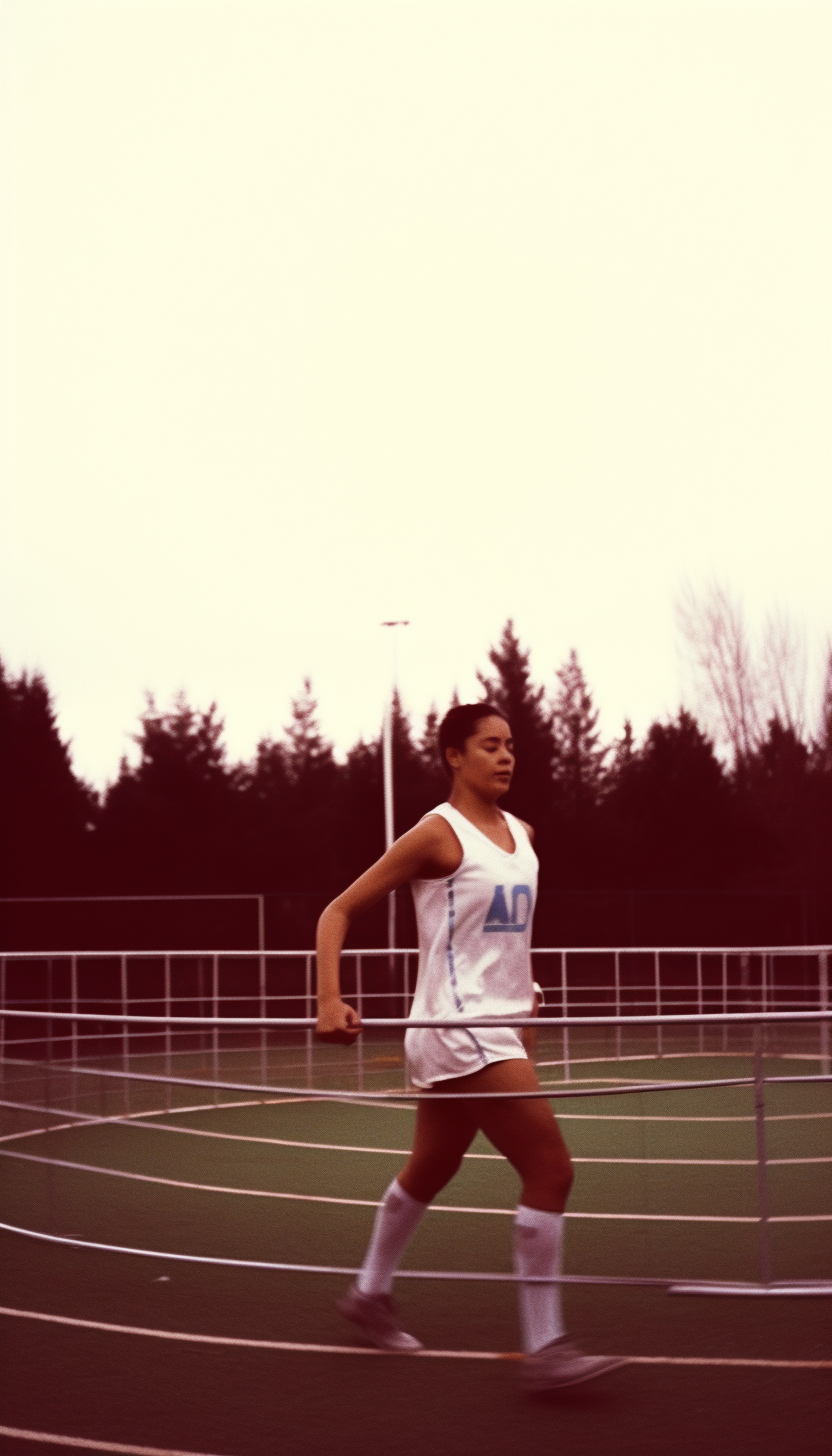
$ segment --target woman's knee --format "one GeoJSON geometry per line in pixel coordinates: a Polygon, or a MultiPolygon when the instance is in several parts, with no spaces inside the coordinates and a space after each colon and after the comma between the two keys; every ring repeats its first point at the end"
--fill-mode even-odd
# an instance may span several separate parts
{"type": "Polygon", "coordinates": [[[399,1183],[410,1196],[422,1202],[430,1202],[451,1180],[459,1169],[462,1161],[462,1155],[421,1157],[414,1153],[398,1177],[399,1183]]]}
{"type": "Polygon", "coordinates": [[[552,1157],[552,1171],[554,1180],[560,1193],[566,1198],[570,1193],[574,1180],[574,1167],[568,1151],[565,1147],[552,1157]]]}
{"type": "Polygon", "coordinates": [[[563,1143],[541,1147],[534,1156],[524,1159],[518,1170],[523,1181],[524,1196],[532,1196],[535,1206],[551,1206],[556,1209],[565,1206],[574,1180],[574,1171],[571,1159],[563,1143]]]}

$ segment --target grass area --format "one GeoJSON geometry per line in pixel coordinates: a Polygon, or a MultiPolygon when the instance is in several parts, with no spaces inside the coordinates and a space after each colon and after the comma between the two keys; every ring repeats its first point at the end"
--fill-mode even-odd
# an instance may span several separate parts
{"type": "MultiPolygon", "coordinates": [[[[2,1424],[99,1440],[235,1456],[298,1452],[496,1453],[522,1440],[598,1456],[606,1452],[815,1456],[828,1450],[831,1371],[721,1365],[632,1364],[605,1381],[534,1402],[519,1395],[512,1360],[438,1359],[278,1351],[176,1341],[0,1316],[2,1424]]],[[[210,1103],[199,1111],[173,1111],[155,1121],[228,1136],[200,1137],[120,1123],[78,1126],[5,1141],[4,1148],[168,1181],[154,1183],[3,1157],[0,1214],[4,1222],[85,1239],[221,1257],[350,1266],[360,1262],[374,1210],[357,1202],[305,1203],[303,1197],[376,1201],[400,1165],[413,1122],[409,1107],[299,1101],[266,1103],[220,1093],[228,1105],[210,1106],[211,1096],[177,1089],[176,1105],[210,1103]],[[205,1192],[205,1184],[248,1192],[205,1192]],[[328,1150],[290,1143],[334,1143],[328,1150]],[[257,1196],[289,1192],[298,1200],[257,1196]]],[[[352,1345],[354,1336],[332,1307],[345,1278],[194,1265],[52,1245],[1,1233],[0,1274],[4,1307],[153,1331],[317,1345],[352,1345]]],[[[578,1170],[569,1212],[747,1217],[756,1209],[756,1168],[655,1160],[754,1159],[753,1095],[748,1087],[571,1097],[556,1103],[578,1170]]],[[[565,1294],[569,1326],[588,1348],[644,1359],[831,1361],[828,1299],[675,1297],[655,1288],[569,1286],[565,1294]]],[[[756,1224],[573,1217],[568,1222],[567,1272],[676,1278],[756,1279],[759,1266],[756,1224]]],[[[470,1158],[439,1204],[497,1212],[430,1211],[406,1253],[406,1268],[508,1271],[516,1178],[502,1159],[470,1158]]],[[[409,1326],[434,1351],[511,1352],[519,1348],[514,1291],[508,1284],[401,1280],[396,1293],[409,1326]]],[[[768,1154],[772,1159],[830,1156],[830,1088],[772,1084],[766,1089],[768,1154]]],[[[4,1098],[61,1107],[73,1097],[90,1113],[113,1116],[124,1109],[124,1087],[74,1077],[64,1069],[8,1067],[4,1098]]],[[[663,1060],[581,1062],[579,1077],[675,1080],[748,1075],[739,1047],[697,1056],[688,1044],[663,1060]]],[[[830,1223],[785,1223],[772,1226],[775,1278],[829,1278],[830,1223]]],[[[770,1167],[771,1208],[777,1216],[832,1212],[832,1163],[770,1167]]],[[[396,1046],[378,1043],[367,1050],[364,1086],[400,1086],[396,1046]]],[[[315,1085],[357,1076],[353,1053],[315,1051],[315,1085]]],[[[221,1073],[227,1080],[258,1080],[256,1048],[221,1052],[221,1073]]],[[[294,1046],[268,1058],[271,1080],[305,1073],[305,1048],[294,1046]]],[[[48,1118],[4,1109],[0,1137],[43,1127],[48,1118]]],[[[159,1108],[164,1094],[158,1084],[131,1084],[131,1110],[159,1108]]],[[[180,1075],[210,1076],[213,1056],[196,1050],[174,1064],[180,1075]]],[[[767,1060],[769,1074],[815,1070],[803,1057],[767,1060]]],[[[36,1444],[0,1437],[0,1451],[34,1451],[36,1444]]],[[[135,1064],[163,1071],[156,1053],[135,1064]]],[[[472,1152],[494,1152],[479,1138],[472,1152]]]]}

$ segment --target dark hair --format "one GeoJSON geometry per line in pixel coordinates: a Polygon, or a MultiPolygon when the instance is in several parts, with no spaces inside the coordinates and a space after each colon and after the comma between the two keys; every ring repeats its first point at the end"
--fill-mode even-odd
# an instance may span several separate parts
{"type": "Polygon", "coordinates": [[[506,716],[500,709],[489,703],[457,705],[449,710],[439,726],[438,737],[439,754],[444,771],[450,776],[452,772],[446,756],[446,750],[451,746],[463,752],[466,740],[474,734],[478,723],[484,718],[495,716],[507,723],[506,716]]]}

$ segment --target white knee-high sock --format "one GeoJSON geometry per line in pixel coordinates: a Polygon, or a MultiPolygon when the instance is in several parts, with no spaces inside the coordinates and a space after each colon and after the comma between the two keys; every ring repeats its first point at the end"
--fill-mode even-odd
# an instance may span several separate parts
{"type": "Polygon", "coordinates": [[[371,1237],[357,1283],[359,1292],[372,1295],[389,1293],[400,1258],[428,1205],[412,1198],[394,1178],[382,1199],[377,1212],[371,1237]]]}
{"type": "MultiPolygon", "coordinates": [[[[558,1276],[562,1272],[563,1214],[534,1209],[520,1204],[517,1209],[514,1228],[514,1271],[521,1276],[558,1276]]],[[[533,1353],[564,1334],[560,1285],[555,1284],[518,1285],[522,1339],[525,1353],[533,1353]]]]}

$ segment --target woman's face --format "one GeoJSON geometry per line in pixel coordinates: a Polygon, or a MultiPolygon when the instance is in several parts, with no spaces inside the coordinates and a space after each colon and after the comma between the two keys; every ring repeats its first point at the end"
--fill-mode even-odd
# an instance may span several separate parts
{"type": "Polygon", "coordinates": [[[483,796],[495,800],[508,791],[515,763],[511,730],[507,722],[496,714],[479,720],[474,731],[465,741],[463,750],[447,749],[448,760],[453,770],[455,784],[464,784],[483,796]]]}

